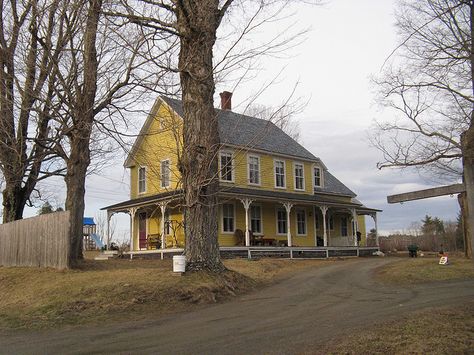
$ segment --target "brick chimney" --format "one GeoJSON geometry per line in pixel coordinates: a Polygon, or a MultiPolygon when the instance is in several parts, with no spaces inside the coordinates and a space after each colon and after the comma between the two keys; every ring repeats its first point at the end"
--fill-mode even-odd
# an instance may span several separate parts
{"type": "Polygon", "coordinates": [[[232,95],[232,93],[227,91],[222,91],[224,92],[220,93],[221,101],[221,109],[223,110],[227,110],[231,111],[232,107],[231,101],[232,95]]]}

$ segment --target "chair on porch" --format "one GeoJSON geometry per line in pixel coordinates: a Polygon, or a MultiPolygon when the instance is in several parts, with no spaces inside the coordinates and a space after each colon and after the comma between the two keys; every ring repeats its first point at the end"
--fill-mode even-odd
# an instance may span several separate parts
{"type": "Polygon", "coordinates": [[[236,240],[236,246],[245,246],[245,236],[244,232],[240,229],[236,229],[234,233],[234,236],[236,240]]]}

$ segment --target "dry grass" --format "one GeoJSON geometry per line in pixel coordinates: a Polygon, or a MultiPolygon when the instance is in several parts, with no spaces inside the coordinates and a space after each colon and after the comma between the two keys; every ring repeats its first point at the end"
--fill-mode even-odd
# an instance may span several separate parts
{"type": "Polygon", "coordinates": [[[181,277],[173,275],[171,260],[135,260],[112,260],[105,262],[86,260],[80,269],[62,271],[34,268],[0,268],[0,329],[15,328],[40,328],[60,326],[70,324],[94,323],[124,319],[134,319],[182,311],[202,305],[221,301],[291,274],[306,267],[326,265],[325,261],[298,261],[263,259],[258,261],[236,260],[229,260],[224,263],[230,270],[219,275],[202,273],[191,273],[181,277]]]}
{"type": "Polygon", "coordinates": [[[440,354],[474,354],[474,302],[455,307],[430,309],[416,312],[399,320],[386,323],[369,330],[365,330],[357,335],[352,335],[333,340],[316,351],[310,351],[305,354],[440,354]]]}
{"type": "Polygon", "coordinates": [[[429,256],[430,257],[407,258],[402,258],[398,261],[387,265],[379,269],[376,276],[380,281],[384,282],[402,284],[409,284],[425,282],[460,279],[474,278],[474,265],[473,261],[459,256],[453,257],[449,257],[449,265],[439,265],[439,257],[429,256]]]}

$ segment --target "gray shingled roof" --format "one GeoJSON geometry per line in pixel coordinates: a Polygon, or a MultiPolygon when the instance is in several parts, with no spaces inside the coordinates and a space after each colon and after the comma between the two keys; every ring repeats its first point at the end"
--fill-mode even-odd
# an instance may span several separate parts
{"type": "Polygon", "coordinates": [[[320,187],[315,187],[314,190],[316,192],[345,195],[353,197],[358,196],[334,176],[326,170],[324,170],[324,175],[323,179],[324,181],[324,185],[321,189],[320,187]]]}
{"type": "MultiPolygon", "coordinates": [[[[225,144],[243,146],[250,148],[297,157],[308,160],[319,161],[319,159],[289,136],[285,133],[273,123],[267,120],[252,117],[225,110],[216,109],[218,116],[220,143],[225,144]]],[[[161,97],[179,116],[184,117],[182,101],[161,96],[161,97]]]]}

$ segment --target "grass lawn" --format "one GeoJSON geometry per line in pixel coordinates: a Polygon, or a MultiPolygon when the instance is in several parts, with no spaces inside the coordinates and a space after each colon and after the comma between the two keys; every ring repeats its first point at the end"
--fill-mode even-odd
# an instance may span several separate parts
{"type": "Polygon", "coordinates": [[[220,275],[193,273],[178,277],[172,273],[172,260],[139,260],[117,259],[104,262],[91,260],[86,260],[80,269],[60,271],[50,269],[28,268],[10,268],[0,267],[0,329],[31,328],[44,328],[127,319],[129,320],[183,311],[207,304],[221,301],[284,277],[304,268],[326,265],[332,261],[318,260],[297,261],[266,259],[251,261],[244,259],[226,260],[225,265],[230,270],[220,275]]]}
{"type": "Polygon", "coordinates": [[[390,283],[403,284],[411,284],[423,282],[430,282],[446,280],[474,278],[474,261],[460,256],[449,256],[449,265],[439,265],[439,257],[435,256],[427,256],[429,257],[408,258],[410,257],[399,258],[399,261],[387,265],[379,269],[376,276],[379,281],[390,283]]]}
{"type": "Polygon", "coordinates": [[[335,339],[316,351],[305,354],[430,354],[474,354],[474,301],[469,303],[452,307],[428,309],[414,313],[401,319],[383,324],[371,329],[365,329],[356,336],[352,335],[339,339],[335,339]]]}
{"type": "MultiPolygon", "coordinates": [[[[335,339],[316,351],[310,351],[305,354],[450,354],[474,354],[474,300],[467,304],[427,309],[402,317],[398,320],[379,324],[375,327],[364,327],[364,331],[357,334],[335,339]]],[[[439,257],[431,256],[422,258],[412,258],[404,257],[379,269],[375,276],[379,281],[408,286],[415,283],[430,282],[443,280],[474,279],[474,261],[459,257],[450,257],[450,265],[444,266],[438,264],[439,257]]]]}

